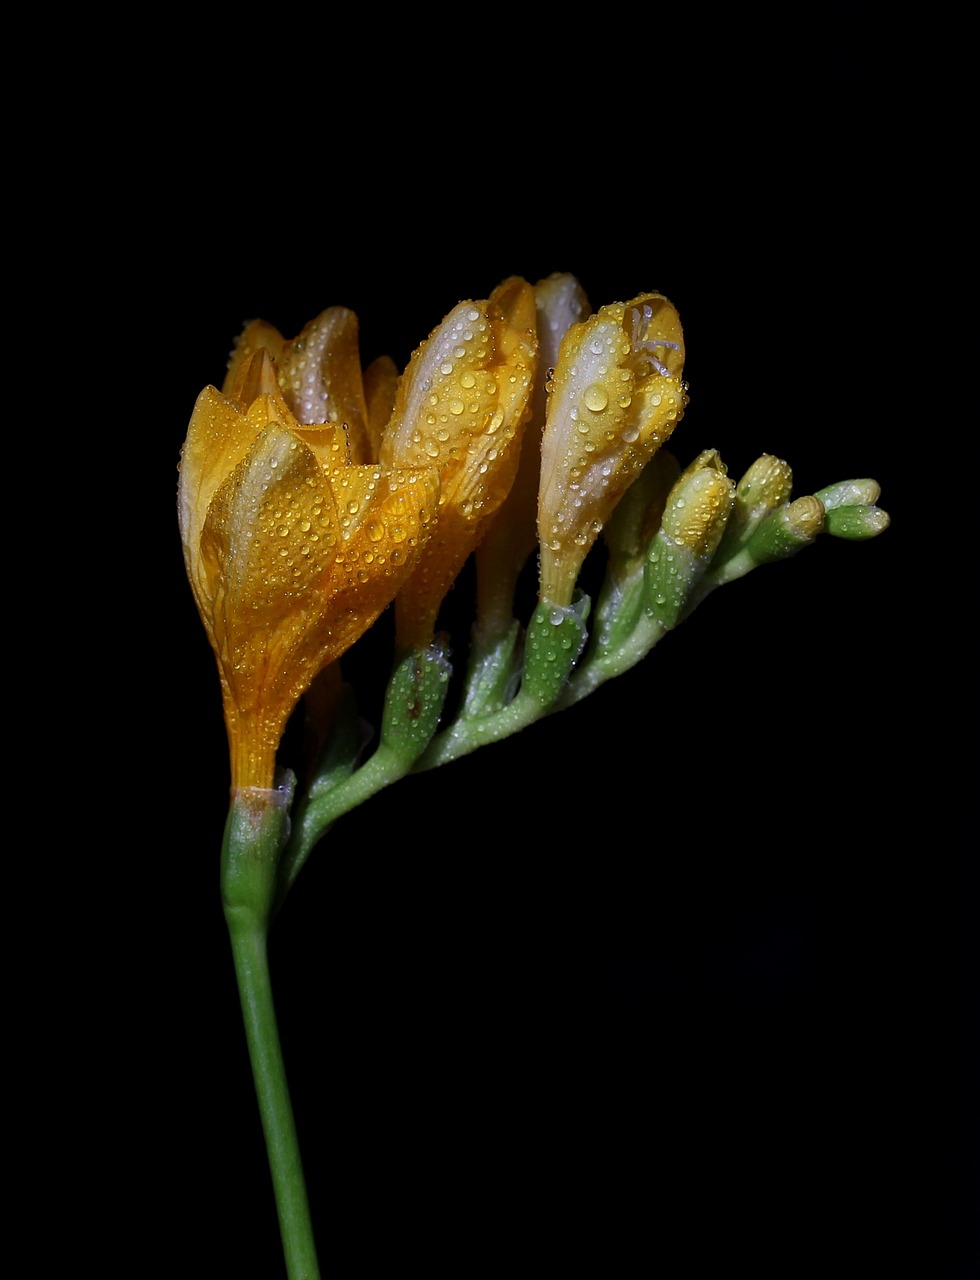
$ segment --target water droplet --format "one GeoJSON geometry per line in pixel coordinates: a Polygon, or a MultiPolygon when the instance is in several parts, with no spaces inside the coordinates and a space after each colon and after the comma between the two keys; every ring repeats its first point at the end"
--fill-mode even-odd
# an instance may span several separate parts
{"type": "Polygon", "coordinates": [[[600,384],[592,384],[586,388],[583,394],[583,401],[587,408],[594,412],[601,412],[607,407],[609,399],[607,392],[600,384]]]}
{"type": "Polygon", "coordinates": [[[454,415],[458,416],[464,412],[465,406],[461,400],[454,400],[449,405],[449,412],[454,415]]]}

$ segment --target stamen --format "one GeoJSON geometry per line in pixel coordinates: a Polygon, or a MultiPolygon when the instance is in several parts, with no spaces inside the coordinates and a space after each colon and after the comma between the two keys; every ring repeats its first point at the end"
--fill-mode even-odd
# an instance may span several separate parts
{"type": "Polygon", "coordinates": [[[680,350],[679,343],[665,339],[647,338],[641,337],[641,332],[653,318],[653,308],[648,304],[643,304],[642,311],[637,307],[632,308],[632,327],[631,344],[634,351],[643,351],[654,368],[664,377],[670,376],[669,368],[652,352],[655,347],[662,347],[674,350],[680,350]]]}

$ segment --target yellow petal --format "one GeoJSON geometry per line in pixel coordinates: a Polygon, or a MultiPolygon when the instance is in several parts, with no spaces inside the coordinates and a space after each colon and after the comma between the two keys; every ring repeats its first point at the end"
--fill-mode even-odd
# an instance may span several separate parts
{"type": "Polygon", "coordinates": [[[328,309],[306,325],[297,337],[286,343],[278,362],[278,377],[286,399],[297,421],[302,425],[333,422],[346,425],[351,440],[351,460],[357,464],[372,461],[367,424],[367,414],[359,352],[357,316],[346,308],[337,306],[328,309]]]}
{"type": "Polygon", "coordinates": [[[513,615],[516,582],[527,560],[537,545],[537,499],[541,466],[541,438],[546,416],[548,375],[557,362],[560,343],[569,326],[584,319],[590,312],[587,298],[578,280],[570,274],[556,273],[535,284],[536,324],[538,339],[538,369],[531,395],[531,411],[523,432],[518,470],[508,496],[494,517],[476,552],[478,624],[489,634],[507,630],[513,615]]]}
{"type": "Polygon", "coordinates": [[[271,786],[278,743],[295,704],[319,671],[334,661],[367,630],[406,579],[427,536],[438,498],[438,475],[433,467],[384,472],[378,464],[351,464],[348,432],[341,422],[299,426],[281,390],[270,349],[247,338],[230,380],[236,399],[207,387],[196,404],[181,457],[179,506],[181,530],[189,578],[219,665],[231,757],[233,786],[271,786]]]}
{"type": "Polygon", "coordinates": [[[200,545],[210,601],[210,632],[221,672],[234,785],[270,786],[276,747],[295,704],[321,668],[338,658],[369,628],[411,571],[438,496],[434,470],[391,476],[376,466],[339,465],[328,471],[320,465],[314,451],[289,430],[269,422],[248,454],[213,496],[200,545]]]}
{"type": "Polygon", "coordinates": [[[274,362],[280,357],[285,344],[283,336],[275,327],[262,320],[253,320],[247,324],[236,340],[231,354],[222,388],[223,393],[234,399],[243,399],[242,382],[252,358],[258,351],[267,351],[274,362]]]}
{"type": "Polygon", "coordinates": [[[180,459],[178,501],[180,528],[187,572],[199,608],[207,625],[208,592],[200,559],[200,545],[205,519],[214,494],[248,453],[262,427],[250,420],[240,404],[222,395],[213,387],[206,387],[199,396],[192,414],[180,459]]]}
{"type": "Polygon", "coordinates": [[[541,552],[541,596],[556,604],[569,604],[582,561],[617,502],[660,445],[668,439],[687,404],[682,376],[684,355],[682,330],[677,312],[666,298],[654,293],[604,307],[583,323],[572,325],[562,342],[553,379],[542,446],[542,465],[538,504],[538,533],[541,552]]]}
{"type": "Polygon", "coordinates": [[[394,410],[381,444],[380,458],[388,468],[437,466],[440,483],[439,519],[415,574],[397,599],[398,639],[404,647],[429,643],[442,599],[513,483],[536,360],[534,293],[527,281],[513,278],[501,284],[485,302],[462,301],[414,354],[399,385],[394,410]]]}
{"type": "Polygon", "coordinates": [[[399,377],[398,367],[389,356],[381,356],[372,361],[365,369],[363,375],[365,398],[367,409],[367,431],[370,444],[370,455],[372,459],[378,459],[384,431],[391,418],[395,402],[399,377]]]}

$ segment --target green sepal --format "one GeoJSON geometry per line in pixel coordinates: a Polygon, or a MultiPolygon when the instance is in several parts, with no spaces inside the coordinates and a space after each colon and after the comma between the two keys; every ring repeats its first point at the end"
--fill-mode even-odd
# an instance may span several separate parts
{"type": "Polygon", "coordinates": [[[495,714],[508,704],[514,695],[519,684],[521,657],[521,628],[517,620],[513,620],[509,628],[491,640],[482,635],[478,627],[473,627],[465,693],[461,714],[464,719],[495,714]]]}
{"type": "Polygon", "coordinates": [[[436,730],[445,701],[452,672],[446,649],[436,642],[424,648],[411,650],[401,655],[395,664],[387,689],[378,749],[407,770],[425,749],[436,730]]]}
{"type": "Polygon", "coordinates": [[[644,569],[643,598],[645,615],[668,629],[673,628],[678,622],[688,600],[706,570],[708,561],[698,556],[687,546],[676,542],[661,530],[651,541],[647,554],[644,569]]]}
{"type": "Polygon", "coordinates": [[[559,696],[583,650],[588,636],[585,624],[590,609],[590,597],[582,592],[570,606],[557,606],[545,601],[539,602],[528,627],[524,650],[524,668],[521,687],[521,695],[528,695],[543,707],[547,707],[559,696]]]}
{"type": "Polygon", "coordinates": [[[873,505],[848,505],[829,509],[826,513],[825,526],[827,534],[847,540],[862,541],[876,536],[885,530],[890,524],[890,518],[886,512],[873,505]]]}
{"type": "Polygon", "coordinates": [[[226,918],[250,927],[267,925],[275,898],[279,860],[290,830],[289,813],[295,782],[293,775],[289,773],[281,786],[272,789],[245,787],[234,791],[226,821],[221,854],[221,894],[226,918]]]}
{"type": "Polygon", "coordinates": [[[617,651],[624,645],[632,634],[643,612],[644,598],[644,562],[640,559],[629,574],[616,575],[611,570],[607,572],[596,604],[594,630],[594,644],[596,653],[605,653],[617,651]]]}

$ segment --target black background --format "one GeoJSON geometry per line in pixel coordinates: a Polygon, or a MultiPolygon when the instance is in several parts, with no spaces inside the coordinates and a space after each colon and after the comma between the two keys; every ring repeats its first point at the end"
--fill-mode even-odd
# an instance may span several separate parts
{"type": "MultiPolygon", "coordinates": [[[[875,476],[893,527],[863,546],[828,539],[715,594],[639,666],[577,707],[444,769],[397,784],[339,822],[314,855],[272,932],[272,965],[323,1270],[353,1276],[412,1266],[439,1275],[540,1270],[695,1277],[736,1266],[754,1275],[971,1275],[970,1206],[975,1183],[975,949],[969,944],[963,751],[947,726],[968,704],[963,627],[926,577],[944,481],[930,471],[943,421],[936,335],[902,231],[902,127],[876,79],[875,37],[861,7],[837,8],[828,23],[775,30],[746,16],[665,28],[569,43],[548,31],[502,61],[495,29],[437,56],[410,23],[327,43],[272,56],[259,32],[248,59],[201,58],[149,89],[138,175],[122,173],[105,263],[119,283],[114,303],[153,385],[141,454],[154,563],[122,610],[140,643],[119,646],[103,691],[127,816],[92,880],[105,908],[106,965],[97,996],[120,1040],[98,1069],[105,1093],[94,1130],[123,1153],[125,1219],[152,1271],[277,1280],[284,1273],[216,881],[229,778],[216,670],[184,576],[174,503],[178,452],[197,392],[219,380],[242,322],[260,315],[290,335],[329,304],[358,312],[364,361],[386,351],[401,363],[460,298],[483,298],[504,276],[574,272],[595,306],[656,288],[676,303],[685,327],[690,406],[672,445],[682,463],[715,446],[736,476],[764,451],[789,460],[799,495],[845,477],[875,476]]],[[[351,661],[379,695],[385,660],[384,623],[351,661]]],[[[96,1241],[119,1212],[118,1193],[101,1192],[87,1224],[96,1241]]],[[[466,618],[465,577],[447,608],[453,623],[466,618]]]]}

